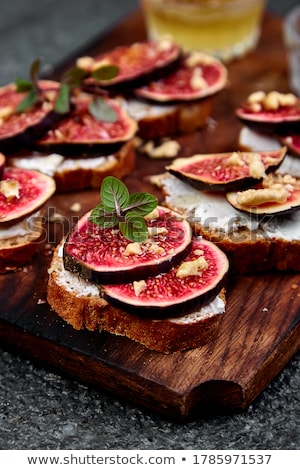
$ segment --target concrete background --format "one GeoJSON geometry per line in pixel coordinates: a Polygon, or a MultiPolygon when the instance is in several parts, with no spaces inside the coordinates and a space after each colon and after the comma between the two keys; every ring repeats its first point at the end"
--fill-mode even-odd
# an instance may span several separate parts
{"type": "MultiPolygon", "coordinates": [[[[38,57],[42,58],[44,67],[59,63],[67,56],[101,33],[106,31],[109,27],[138,6],[139,0],[112,0],[108,1],[100,0],[67,0],[63,1],[55,0],[42,0],[31,2],[20,0],[13,0],[7,1],[1,0],[0,31],[0,85],[12,81],[17,77],[22,76],[27,73],[29,65],[38,57]]],[[[295,0],[267,0],[267,8],[276,14],[284,15],[293,5],[300,3],[295,0]]]]}
{"type": "MultiPolygon", "coordinates": [[[[300,449],[300,408],[299,403],[300,373],[300,354],[293,359],[246,411],[230,416],[212,416],[182,425],[175,424],[154,413],[138,408],[110,395],[100,392],[54,373],[6,350],[0,348],[0,449],[300,449]]],[[[37,57],[43,57],[46,64],[53,65],[100,33],[104,31],[138,5],[137,1],[112,0],[108,2],[97,0],[73,1],[43,0],[36,2],[24,2],[20,0],[1,1],[0,30],[0,83],[4,84],[27,72],[29,63],[37,57]]],[[[284,15],[297,1],[268,1],[268,6],[274,13],[284,15]]]]}

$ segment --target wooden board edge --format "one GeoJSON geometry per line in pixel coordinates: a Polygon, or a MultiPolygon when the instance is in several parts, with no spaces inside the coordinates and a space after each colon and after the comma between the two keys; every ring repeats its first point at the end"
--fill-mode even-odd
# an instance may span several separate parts
{"type": "Polygon", "coordinates": [[[49,340],[33,334],[15,325],[11,325],[5,321],[0,321],[0,343],[13,352],[24,354],[37,365],[49,367],[53,371],[64,376],[72,378],[79,382],[93,387],[100,391],[112,393],[117,397],[135,405],[158,413],[165,416],[173,421],[182,422],[209,414],[232,414],[246,409],[251,404],[297,352],[300,348],[300,322],[295,326],[261,366],[258,374],[253,381],[245,386],[241,383],[223,380],[214,380],[201,383],[193,389],[180,394],[176,391],[120,368],[111,367],[103,361],[93,359],[93,357],[73,351],[71,361],[69,348],[59,344],[54,344],[49,340]],[[287,348],[287,344],[293,344],[292,348],[287,348]]]}

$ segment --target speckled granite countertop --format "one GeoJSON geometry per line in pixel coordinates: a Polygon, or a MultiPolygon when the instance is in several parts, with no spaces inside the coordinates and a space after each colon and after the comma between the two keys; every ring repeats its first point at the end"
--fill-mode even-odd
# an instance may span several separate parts
{"type": "MultiPolygon", "coordinates": [[[[248,409],[236,415],[210,416],[183,424],[176,424],[154,413],[134,406],[122,400],[56,374],[24,358],[2,349],[0,353],[0,449],[229,449],[300,449],[300,405],[299,400],[300,378],[300,354],[296,355],[248,409]]],[[[138,4],[135,0],[125,2],[114,0],[107,2],[99,0],[73,1],[42,0],[35,4],[12,0],[1,6],[0,27],[0,84],[4,84],[27,71],[28,64],[36,57],[42,57],[46,68],[51,67],[72,52],[117,21],[138,4]]],[[[285,14],[298,1],[269,1],[273,13],[285,14]]]]}

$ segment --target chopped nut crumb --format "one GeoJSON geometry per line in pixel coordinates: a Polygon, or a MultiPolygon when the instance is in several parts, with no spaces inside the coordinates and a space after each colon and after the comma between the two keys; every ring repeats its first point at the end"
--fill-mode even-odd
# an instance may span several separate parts
{"type": "Polygon", "coordinates": [[[158,50],[163,51],[167,51],[170,49],[171,49],[173,43],[172,39],[170,35],[165,35],[158,41],[157,46],[158,44],[158,50]]]}
{"type": "Polygon", "coordinates": [[[202,69],[198,67],[196,67],[193,72],[190,82],[190,85],[193,90],[195,90],[207,88],[208,85],[206,80],[205,79],[202,75],[202,69]]]}
{"type": "Polygon", "coordinates": [[[143,254],[142,253],[142,249],[141,244],[136,242],[132,242],[127,245],[125,250],[123,253],[124,256],[137,255],[143,254]]]}
{"type": "Polygon", "coordinates": [[[4,121],[10,117],[14,112],[14,108],[10,106],[0,107],[0,117],[2,121],[4,121]]]}
{"type": "Polygon", "coordinates": [[[238,152],[233,152],[230,156],[227,161],[228,164],[233,166],[238,165],[236,166],[241,166],[245,165],[245,163],[241,157],[240,153],[238,152]]]}
{"type": "Polygon", "coordinates": [[[74,212],[79,212],[81,209],[81,204],[78,202],[76,202],[72,204],[70,208],[71,211],[74,212]]]}
{"type": "Polygon", "coordinates": [[[154,237],[160,235],[167,235],[168,233],[168,231],[166,227],[148,227],[148,233],[150,237],[154,237]]]}
{"type": "Polygon", "coordinates": [[[180,149],[180,145],[177,141],[173,140],[166,140],[162,142],[160,146],[155,146],[154,141],[150,140],[140,148],[140,151],[144,153],[149,156],[149,157],[154,159],[157,158],[173,158],[177,156],[180,149]]]}
{"type": "Polygon", "coordinates": [[[288,193],[284,187],[276,189],[269,188],[259,189],[251,189],[240,192],[237,193],[237,201],[240,205],[247,206],[254,206],[269,202],[275,202],[282,203],[286,202],[288,193]]]}
{"type": "Polygon", "coordinates": [[[177,270],[176,275],[176,277],[180,278],[184,278],[191,275],[200,275],[203,270],[204,270],[208,267],[208,263],[206,260],[204,256],[200,256],[200,257],[192,261],[186,261],[182,263],[181,264],[177,270]]]}
{"type": "Polygon", "coordinates": [[[64,220],[64,216],[61,214],[55,212],[55,213],[50,216],[49,221],[53,223],[53,222],[57,222],[62,221],[64,220]]]}
{"type": "Polygon", "coordinates": [[[92,69],[93,67],[94,62],[94,58],[93,58],[89,56],[81,56],[83,57],[79,57],[76,62],[76,66],[79,68],[86,69],[92,69]]]}
{"type": "Polygon", "coordinates": [[[0,183],[0,191],[9,202],[15,198],[19,199],[19,191],[20,185],[18,181],[12,179],[8,179],[6,180],[1,180],[0,183]]]}
{"type": "Polygon", "coordinates": [[[249,165],[249,173],[251,177],[259,179],[265,176],[265,168],[261,158],[261,155],[258,153],[253,153],[248,156],[249,165]]]}
{"type": "Polygon", "coordinates": [[[139,281],[134,281],[133,284],[134,292],[136,296],[139,296],[140,293],[144,291],[146,287],[146,283],[145,280],[141,280],[139,281]]]}
{"type": "Polygon", "coordinates": [[[281,107],[288,106],[292,106],[296,104],[297,100],[296,94],[288,93],[281,93],[277,91],[273,90],[267,93],[263,91],[257,91],[250,94],[247,99],[247,104],[249,105],[249,109],[254,112],[259,112],[262,108],[271,111],[275,111],[281,107]]]}

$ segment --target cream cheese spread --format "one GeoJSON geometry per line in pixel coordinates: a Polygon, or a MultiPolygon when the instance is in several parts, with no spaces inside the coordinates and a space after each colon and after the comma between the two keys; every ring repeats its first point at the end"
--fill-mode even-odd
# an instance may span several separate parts
{"type": "Polygon", "coordinates": [[[242,228],[246,228],[252,231],[259,231],[259,236],[272,239],[296,240],[300,240],[300,210],[296,210],[285,215],[277,216],[265,217],[258,219],[253,215],[241,212],[232,207],[227,201],[224,194],[218,192],[200,191],[181,181],[173,175],[167,175],[160,181],[166,193],[166,201],[174,210],[183,211],[187,214],[187,218],[192,224],[197,223],[207,229],[220,233],[229,234],[242,228]]]}
{"type": "Polygon", "coordinates": [[[41,217],[36,212],[30,216],[10,226],[0,227],[0,240],[9,240],[18,237],[23,237],[27,236],[28,238],[32,237],[33,232],[37,232],[39,231],[35,225],[35,220],[41,221],[41,217]]]}

